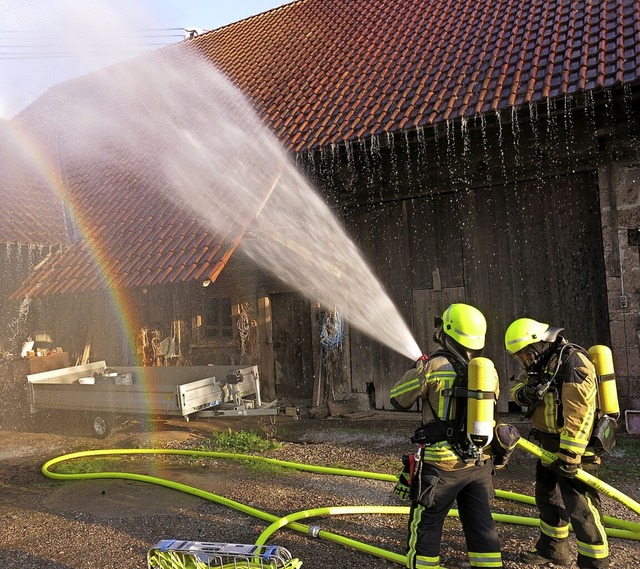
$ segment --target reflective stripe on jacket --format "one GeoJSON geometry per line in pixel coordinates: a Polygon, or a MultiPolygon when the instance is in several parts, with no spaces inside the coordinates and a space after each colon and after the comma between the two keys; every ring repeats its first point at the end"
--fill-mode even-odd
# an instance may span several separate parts
{"type": "MultiPolygon", "coordinates": [[[[418,362],[417,366],[409,369],[393,387],[390,393],[390,403],[397,409],[409,409],[420,399],[422,403],[422,423],[428,423],[434,420],[430,404],[441,420],[455,420],[457,412],[456,405],[456,398],[448,394],[454,384],[456,377],[456,373],[453,366],[445,356],[437,355],[423,362],[418,362]]],[[[423,451],[424,460],[446,469],[460,468],[467,466],[453,450],[448,441],[442,441],[430,445],[426,445],[423,451]]],[[[487,453],[485,458],[490,457],[487,453]]],[[[498,395],[496,391],[496,401],[498,395]]],[[[473,462],[468,463],[473,466],[473,462]]]]}
{"type": "MultiPolygon", "coordinates": [[[[570,349],[559,364],[553,385],[536,406],[532,416],[533,426],[541,432],[559,434],[560,453],[566,462],[579,463],[580,457],[584,454],[590,439],[594,425],[597,402],[597,377],[595,369],[587,354],[578,349],[570,349]]],[[[525,405],[519,393],[527,383],[519,379],[512,389],[512,397],[517,403],[525,405]]],[[[558,363],[558,358],[551,357],[551,370],[546,371],[553,374],[558,363]]],[[[563,348],[561,344],[556,354],[563,348]]]]}

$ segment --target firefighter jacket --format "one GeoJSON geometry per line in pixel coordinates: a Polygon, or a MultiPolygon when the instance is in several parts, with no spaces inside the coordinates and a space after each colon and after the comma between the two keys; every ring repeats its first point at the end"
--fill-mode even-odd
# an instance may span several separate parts
{"type": "MultiPolygon", "coordinates": [[[[395,409],[408,410],[420,399],[422,406],[422,423],[427,426],[435,424],[436,420],[433,415],[432,408],[441,420],[452,421],[466,416],[467,399],[453,396],[450,392],[456,379],[456,372],[450,360],[439,352],[424,361],[418,361],[415,366],[408,370],[392,388],[390,394],[390,401],[395,409]]],[[[474,466],[474,462],[462,460],[454,450],[451,443],[444,436],[442,440],[425,445],[423,451],[423,460],[445,470],[453,470],[474,466]]],[[[491,458],[489,445],[483,450],[483,460],[491,458]]],[[[496,400],[499,394],[496,387],[496,400]]]]}
{"type": "Polygon", "coordinates": [[[523,391],[525,386],[541,382],[549,382],[549,387],[540,400],[533,404],[532,424],[542,434],[551,434],[559,438],[559,447],[558,456],[567,463],[579,464],[587,449],[596,419],[597,395],[597,377],[595,368],[586,352],[580,347],[561,339],[554,352],[539,376],[520,376],[511,391],[512,397],[519,405],[531,407],[531,403],[526,401],[523,391]]]}

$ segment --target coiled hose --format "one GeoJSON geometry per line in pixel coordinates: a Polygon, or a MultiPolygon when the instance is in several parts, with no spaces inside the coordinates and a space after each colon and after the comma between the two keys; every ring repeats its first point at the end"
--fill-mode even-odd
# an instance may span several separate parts
{"type": "MultiPolygon", "coordinates": [[[[343,545],[371,555],[404,565],[407,556],[380,548],[313,526],[302,524],[299,520],[322,516],[353,514],[370,514],[409,515],[409,506],[349,506],[317,508],[302,511],[280,517],[210,492],[170,480],[142,474],[110,471],[77,473],[59,473],[50,469],[63,462],[81,458],[112,455],[178,455],[222,459],[262,462],[296,470],[322,474],[355,477],[397,483],[397,476],[388,474],[304,464],[251,455],[221,452],[175,449],[105,449],[71,453],[51,459],[42,466],[42,473],[49,478],[65,480],[110,479],[123,479],[140,481],[162,486],[190,494],[237,510],[270,523],[257,540],[256,545],[264,544],[274,532],[283,527],[308,535],[343,545]]],[[[607,536],[640,541],[640,524],[604,515],[604,523],[614,527],[606,527],[607,536]]],[[[597,488],[640,514],[640,504],[594,477],[588,475],[585,480],[588,484],[597,481],[597,488]]],[[[540,520],[536,518],[493,513],[495,521],[530,526],[539,526],[540,520]]],[[[533,497],[511,492],[496,490],[497,497],[534,505],[533,497]]],[[[519,445],[542,460],[550,460],[540,448],[520,438],[519,445]]],[[[458,516],[457,510],[452,509],[448,515],[458,516]]],[[[298,565],[288,565],[286,569],[297,569],[298,565]]]]}

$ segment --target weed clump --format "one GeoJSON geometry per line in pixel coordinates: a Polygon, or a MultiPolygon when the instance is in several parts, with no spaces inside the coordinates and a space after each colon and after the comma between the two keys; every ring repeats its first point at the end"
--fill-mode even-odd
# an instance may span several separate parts
{"type": "Polygon", "coordinates": [[[241,454],[258,453],[262,453],[274,450],[280,447],[279,443],[263,437],[256,430],[232,432],[230,428],[227,432],[215,432],[212,437],[206,442],[211,445],[211,450],[241,454]]]}

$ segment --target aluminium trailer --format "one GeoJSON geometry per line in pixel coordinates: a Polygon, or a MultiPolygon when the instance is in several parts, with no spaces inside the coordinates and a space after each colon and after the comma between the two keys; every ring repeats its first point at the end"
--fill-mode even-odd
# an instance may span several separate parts
{"type": "Polygon", "coordinates": [[[106,437],[113,426],[128,417],[153,416],[181,416],[187,421],[193,417],[275,415],[283,410],[277,406],[277,401],[267,405],[261,404],[258,366],[183,366],[107,367],[105,360],[93,363],[27,375],[31,414],[46,411],[58,411],[75,413],[88,420],[94,435],[100,438],[106,437]]]}

